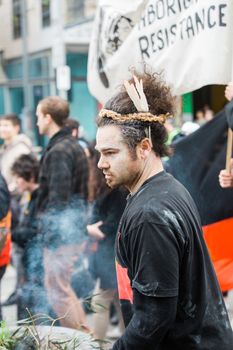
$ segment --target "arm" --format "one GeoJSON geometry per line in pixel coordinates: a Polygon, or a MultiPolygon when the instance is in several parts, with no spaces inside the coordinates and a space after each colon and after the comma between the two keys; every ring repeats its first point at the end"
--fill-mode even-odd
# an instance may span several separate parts
{"type": "Polygon", "coordinates": [[[35,237],[37,236],[38,232],[38,224],[36,216],[36,207],[37,191],[35,191],[35,192],[31,194],[31,198],[27,206],[27,208],[25,208],[21,214],[21,219],[19,223],[12,230],[12,240],[18,244],[19,246],[23,247],[30,241],[35,237]]]}
{"type": "Polygon", "coordinates": [[[134,314],[123,335],[116,343],[113,348],[115,350],[157,349],[174,322],[176,315],[179,284],[179,274],[180,258],[182,254],[183,243],[179,243],[173,230],[167,225],[153,223],[149,223],[145,221],[124,238],[124,246],[127,247],[127,261],[129,258],[129,273],[133,290],[133,306],[134,314]]]}
{"type": "Polygon", "coordinates": [[[10,196],[7,185],[4,179],[0,173],[0,220],[4,218],[6,216],[10,206],[10,196]]]}
{"type": "Polygon", "coordinates": [[[15,228],[17,229],[12,230],[12,241],[18,244],[19,246],[24,247],[27,242],[32,239],[37,235],[38,231],[36,223],[35,222],[28,225],[20,225],[15,228]]]}
{"type": "Polygon", "coordinates": [[[123,335],[113,346],[113,350],[135,350],[140,349],[147,350],[151,349],[156,350],[175,319],[176,313],[177,297],[167,298],[156,298],[145,296],[134,290],[133,297],[134,295],[134,314],[123,335]]]}
{"type": "Polygon", "coordinates": [[[87,225],[87,229],[88,235],[92,238],[96,240],[103,240],[105,238],[105,234],[101,231],[100,226],[104,225],[102,221],[99,221],[95,223],[90,225],[87,225]]]}

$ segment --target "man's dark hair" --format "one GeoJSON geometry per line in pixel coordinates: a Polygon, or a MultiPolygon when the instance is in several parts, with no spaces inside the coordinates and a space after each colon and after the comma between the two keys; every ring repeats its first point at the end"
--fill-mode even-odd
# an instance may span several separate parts
{"type": "Polygon", "coordinates": [[[17,127],[21,128],[21,122],[20,118],[15,114],[13,113],[11,114],[7,114],[2,117],[1,120],[6,120],[11,122],[14,126],[19,126],[17,127]]]}
{"type": "Polygon", "coordinates": [[[36,184],[38,182],[39,166],[39,162],[34,155],[30,154],[24,154],[26,155],[21,155],[14,163],[11,169],[12,173],[17,176],[22,178],[27,181],[30,181],[33,177],[36,184]]]}
{"type": "Polygon", "coordinates": [[[51,116],[55,123],[59,126],[63,126],[65,122],[69,115],[69,105],[67,101],[58,96],[50,96],[41,100],[39,103],[40,104],[42,113],[46,115],[47,114],[51,115],[51,116]]]}
{"type": "Polygon", "coordinates": [[[64,126],[70,128],[71,130],[76,129],[78,132],[80,125],[80,123],[76,120],[72,118],[69,118],[65,121],[64,126]]]}
{"type": "MultiPolygon", "coordinates": [[[[168,146],[166,146],[167,132],[163,124],[157,122],[153,122],[130,120],[122,122],[107,117],[99,118],[97,120],[97,126],[100,127],[108,125],[117,125],[121,130],[122,136],[124,141],[128,146],[132,154],[135,155],[135,149],[138,143],[146,137],[148,137],[147,131],[150,124],[151,129],[151,140],[153,145],[153,149],[157,156],[162,157],[169,154],[168,146]]],[[[138,79],[143,81],[143,89],[146,96],[149,108],[149,112],[154,115],[166,114],[167,113],[173,115],[174,111],[174,99],[171,94],[170,88],[163,82],[159,74],[151,74],[147,72],[141,74],[134,72],[138,79]]],[[[132,113],[137,113],[137,110],[125,89],[123,85],[121,91],[115,95],[105,104],[104,108],[124,115],[132,113]]],[[[134,82],[133,78],[128,82],[132,83],[134,82]]]]}

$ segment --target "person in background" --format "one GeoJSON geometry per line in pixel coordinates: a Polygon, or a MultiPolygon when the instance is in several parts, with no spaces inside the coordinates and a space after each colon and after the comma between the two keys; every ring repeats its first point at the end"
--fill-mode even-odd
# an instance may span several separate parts
{"type": "Polygon", "coordinates": [[[190,121],[186,121],[182,126],[181,129],[184,136],[188,136],[200,128],[200,125],[198,123],[190,121]]]}
{"type": "MultiPolygon", "coordinates": [[[[10,194],[8,189],[7,184],[0,172],[0,283],[5,273],[6,268],[10,261],[11,239],[10,229],[11,227],[11,223],[10,200],[10,194]]],[[[2,309],[0,304],[0,320],[2,320],[2,309]]],[[[1,284],[0,289],[1,291],[1,284]]],[[[1,302],[1,296],[0,299],[1,302]]]]}
{"type": "Polygon", "coordinates": [[[196,111],[195,116],[195,122],[201,126],[205,124],[206,122],[204,112],[202,109],[200,109],[196,111]]]}
{"type": "Polygon", "coordinates": [[[14,191],[16,187],[13,176],[11,172],[11,168],[14,162],[19,156],[23,154],[27,154],[31,153],[32,149],[32,144],[30,139],[25,135],[20,132],[21,122],[18,116],[14,114],[10,114],[3,116],[0,120],[0,137],[4,142],[2,146],[0,146],[0,169],[4,177],[7,182],[10,192],[14,191]]]}
{"type": "Polygon", "coordinates": [[[167,145],[171,145],[175,142],[177,142],[184,137],[184,135],[180,128],[174,126],[174,120],[173,120],[169,119],[171,120],[166,120],[165,125],[165,127],[167,131],[168,135],[167,145]]]}
{"type": "Polygon", "coordinates": [[[67,101],[57,96],[50,96],[40,101],[37,107],[36,113],[37,117],[37,124],[40,134],[48,136],[49,142],[42,156],[40,165],[38,199],[36,208],[39,222],[39,230],[43,236],[44,254],[45,287],[47,292],[48,300],[55,313],[60,320],[59,321],[62,326],[73,328],[88,328],[85,314],[80,302],[71,286],[71,279],[75,260],[84,249],[86,226],[86,209],[88,194],[88,163],[84,151],[66,127],[64,127],[69,115],[69,106],[67,101]]]}
{"type": "Polygon", "coordinates": [[[119,299],[117,289],[117,285],[115,267],[114,242],[116,237],[117,229],[120,219],[126,204],[126,198],[127,192],[123,189],[115,189],[111,190],[106,184],[103,174],[97,167],[98,157],[96,150],[92,160],[95,171],[95,181],[90,184],[92,188],[96,188],[91,219],[87,227],[87,231],[92,241],[97,243],[96,251],[90,255],[90,270],[94,279],[98,282],[92,300],[92,310],[95,311],[93,319],[94,323],[93,330],[94,336],[98,339],[104,340],[107,332],[110,319],[110,307],[113,302],[118,315],[120,332],[124,330],[123,321],[120,309],[119,299]]]}
{"type": "Polygon", "coordinates": [[[124,185],[129,191],[126,207],[119,224],[115,248],[119,296],[126,328],[124,333],[113,346],[112,350],[169,350],[174,349],[185,350],[189,349],[196,350],[210,349],[215,350],[231,350],[233,346],[233,333],[216,276],[204,241],[200,217],[194,202],[187,190],[169,174],[164,171],[161,159],[168,152],[165,144],[167,135],[164,123],[169,114],[173,115],[174,101],[169,88],[161,79],[160,75],[147,73],[141,74],[134,72],[135,76],[124,84],[119,92],[112,97],[100,112],[97,124],[96,148],[100,154],[98,166],[103,172],[108,186],[115,188],[124,185]]]}
{"type": "Polygon", "coordinates": [[[214,111],[208,106],[210,105],[205,105],[203,108],[205,121],[207,122],[213,119],[214,117],[214,111]]]}
{"type": "MultiPolygon", "coordinates": [[[[231,82],[226,86],[225,91],[225,95],[226,99],[231,103],[226,106],[227,123],[228,121],[229,129],[230,127],[233,131],[233,82],[231,82]]],[[[221,187],[224,188],[232,188],[233,186],[233,159],[232,157],[230,164],[230,173],[227,172],[226,169],[221,170],[219,174],[219,182],[221,187]]]]}
{"type": "Polygon", "coordinates": [[[18,319],[28,318],[28,313],[25,308],[27,307],[33,315],[43,311],[44,312],[47,310],[46,305],[45,294],[43,286],[43,270],[42,247],[41,235],[38,234],[37,220],[36,215],[36,204],[38,192],[38,186],[39,162],[34,155],[29,154],[27,155],[21,155],[14,163],[12,167],[12,174],[14,175],[18,192],[22,194],[27,193],[30,197],[21,217],[21,220],[17,227],[12,232],[12,240],[20,246],[23,252],[22,261],[24,272],[24,279],[19,293],[18,304],[18,319]]]}
{"type": "Polygon", "coordinates": [[[79,132],[80,124],[76,119],[68,118],[65,123],[65,127],[69,128],[71,131],[72,136],[76,139],[79,144],[83,149],[88,159],[89,157],[90,159],[90,146],[86,139],[82,137],[79,136],[79,132]]]}
{"type": "MultiPolygon", "coordinates": [[[[30,139],[24,134],[20,133],[21,129],[21,119],[15,114],[9,114],[3,116],[0,120],[0,138],[5,142],[0,147],[0,170],[6,181],[11,194],[11,205],[12,221],[11,226],[13,230],[17,226],[20,219],[21,209],[25,200],[16,190],[16,183],[11,171],[11,168],[16,159],[23,154],[28,154],[32,152],[32,144],[30,139]]],[[[17,278],[16,288],[3,305],[5,306],[17,303],[18,297],[17,292],[20,288],[23,276],[22,260],[22,250],[15,242],[12,246],[12,263],[16,270],[17,278]]]]}
{"type": "Polygon", "coordinates": [[[231,101],[233,98],[233,82],[229,82],[225,89],[225,96],[228,101],[231,101]]]}

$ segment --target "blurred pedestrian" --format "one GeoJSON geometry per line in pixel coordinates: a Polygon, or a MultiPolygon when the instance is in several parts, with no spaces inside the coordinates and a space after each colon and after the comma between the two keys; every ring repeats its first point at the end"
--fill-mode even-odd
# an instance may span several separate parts
{"type": "MultiPolygon", "coordinates": [[[[115,267],[115,261],[114,246],[118,225],[122,214],[126,204],[126,196],[127,192],[123,189],[115,189],[111,190],[106,184],[103,174],[96,166],[98,161],[97,155],[95,151],[93,166],[95,168],[96,182],[96,190],[91,219],[87,227],[88,233],[92,241],[97,243],[97,248],[90,256],[90,270],[97,284],[92,301],[92,308],[95,312],[93,318],[94,324],[93,328],[94,336],[98,339],[105,339],[110,321],[110,308],[112,303],[113,303],[117,312],[119,321],[119,327],[122,332],[123,330],[123,321],[120,309],[119,299],[117,289],[117,285],[115,267]]],[[[94,182],[90,186],[95,187],[94,182]]]]}
{"type": "MultiPolygon", "coordinates": [[[[16,190],[16,185],[15,180],[11,171],[11,168],[16,159],[23,154],[28,154],[32,152],[32,144],[30,139],[26,135],[21,133],[21,119],[15,114],[6,114],[0,120],[0,137],[4,142],[0,149],[0,169],[8,185],[11,195],[11,205],[12,221],[11,226],[13,230],[17,226],[20,219],[22,205],[21,200],[23,201],[20,194],[16,190]]],[[[22,259],[22,249],[14,242],[12,249],[11,259],[12,257],[12,263],[16,270],[17,278],[16,288],[3,305],[11,305],[17,302],[18,297],[17,292],[19,289],[23,278],[22,259]]]]}
{"type": "Polygon", "coordinates": [[[233,98],[233,82],[229,82],[225,89],[225,96],[228,101],[231,101],[233,98]]]}
{"type": "Polygon", "coordinates": [[[210,105],[205,105],[203,108],[204,113],[204,117],[206,121],[207,122],[213,119],[214,117],[214,111],[208,106],[210,105]]]}
{"type": "Polygon", "coordinates": [[[29,316],[25,308],[28,308],[32,314],[36,314],[40,312],[45,312],[47,308],[44,289],[44,280],[42,252],[42,244],[41,235],[38,234],[38,228],[36,214],[36,204],[38,192],[38,187],[39,161],[31,154],[20,156],[15,162],[12,167],[12,172],[16,181],[17,191],[20,193],[27,193],[30,197],[27,204],[22,214],[20,222],[16,228],[12,232],[12,240],[20,246],[23,252],[22,261],[24,271],[22,284],[19,292],[18,293],[18,319],[23,319],[29,316]]]}
{"type": "Polygon", "coordinates": [[[14,180],[13,176],[11,172],[11,168],[14,162],[20,155],[25,154],[31,153],[32,149],[32,144],[30,139],[25,135],[20,132],[21,126],[21,122],[18,116],[14,114],[9,114],[4,116],[0,120],[0,137],[4,142],[0,149],[0,169],[8,185],[10,192],[14,191],[16,186],[14,180]]]}
{"type": "Polygon", "coordinates": [[[65,123],[65,127],[69,128],[70,130],[72,135],[83,149],[88,159],[91,155],[90,152],[90,146],[88,142],[85,138],[79,136],[79,132],[80,124],[77,119],[68,118],[65,123]]]}
{"type": "Polygon", "coordinates": [[[168,134],[167,145],[171,145],[175,142],[177,142],[185,136],[181,129],[179,127],[175,127],[174,124],[174,120],[166,120],[165,124],[165,128],[166,128],[168,134]]]}
{"type": "Polygon", "coordinates": [[[69,107],[68,102],[59,97],[51,96],[40,101],[37,107],[37,123],[40,134],[48,136],[50,140],[41,158],[41,165],[39,177],[39,186],[37,208],[39,219],[40,230],[44,237],[44,255],[45,285],[48,295],[48,299],[62,326],[77,328],[87,327],[86,317],[80,302],[71,286],[71,279],[74,263],[83,247],[84,235],[86,231],[86,203],[88,195],[88,166],[87,159],[81,146],[78,144],[64,125],[69,115],[69,107]]]}
{"type": "Polygon", "coordinates": [[[191,134],[200,128],[200,125],[198,123],[190,121],[185,121],[181,128],[181,129],[184,136],[187,136],[191,134]]]}
{"type": "Polygon", "coordinates": [[[204,112],[202,109],[198,109],[200,110],[197,110],[195,114],[195,118],[194,118],[196,123],[201,126],[205,124],[206,122],[204,112]]]}
{"type": "Polygon", "coordinates": [[[173,99],[169,89],[157,74],[151,75],[147,72],[143,75],[138,74],[139,80],[135,77],[125,82],[120,92],[109,100],[99,115],[96,148],[100,153],[99,168],[103,171],[107,183],[112,189],[124,184],[130,192],[125,210],[119,224],[116,242],[117,274],[119,291],[126,330],[113,346],[113,350],[164,349],[194,349],[231,350],[233,346],[233,334],[214,270],[204,241],[199,214],[191,196],[181,184],[163,170],[161,158],[166,152],[166,131],[163,124],[169,114],[173,113],[173,99]]]}

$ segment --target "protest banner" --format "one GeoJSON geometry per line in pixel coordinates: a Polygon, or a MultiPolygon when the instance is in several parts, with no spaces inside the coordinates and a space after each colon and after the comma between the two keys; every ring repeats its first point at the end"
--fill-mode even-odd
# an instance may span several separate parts
{"type": "Polygon", "coordinates": [[[233,78],[233,23],[232,19],[233,7],[233,0],[149,0],[145,1],[135,0],[128,1],[118,0],[100,0],[95,20],[89,53],[88,72],[88,83],[90,91],[102,104],[111,96],[122,81],[130,76],[129,68],[142,69],[144,62],[156,72],[163,72],[165,80],[172,88],[174,94],[179,95],[192,91],[209,84],[226,84],[233,78]]]}

